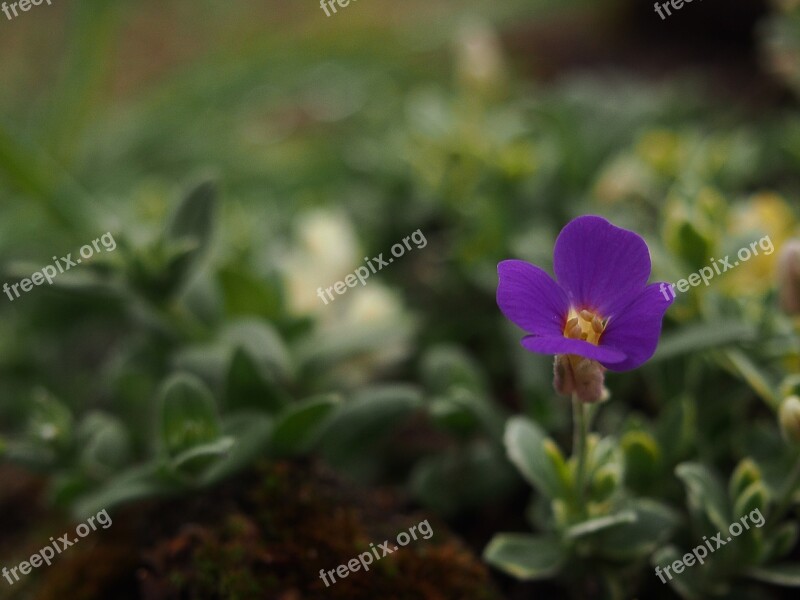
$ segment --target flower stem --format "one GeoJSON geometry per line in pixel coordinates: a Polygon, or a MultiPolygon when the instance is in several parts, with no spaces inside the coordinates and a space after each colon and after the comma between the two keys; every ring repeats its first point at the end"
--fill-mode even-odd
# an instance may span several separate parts
{"type": "Polygon", "coordinates": [[[586,411],[586,405],[578,398],[577,394],[572,394],[573,418],[573,456],[577,461],[575,478],[578,507],[581,513],[584,510],[585,474],[587,459],[588,447],[587,448],[588,423],[586,411]]]}

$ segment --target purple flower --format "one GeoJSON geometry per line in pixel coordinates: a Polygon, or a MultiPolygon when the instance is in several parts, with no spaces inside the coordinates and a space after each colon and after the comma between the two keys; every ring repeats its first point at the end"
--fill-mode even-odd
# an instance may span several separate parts
{"type": "Polygon", "coordinates": [[[522,339],[522,346],[533,352],[556,355],[556,387],[567,394],[587,386],[588,401],[600,400],[602,384],[602,367],[618,372],[633,369],[648,361],[657,347],[663,315],[675,298],[660,291],[663,286],[658,283],[647,285],[651,270],[649,251],[643,239],[635,233],[615,226],[600,216],[584,216],[575,219],[565,226],[557,238],[554,250],[554,266],[557,282],[539,267],[520,260],[506,260],[498,264],[499,282],[497,292],[498,305],[505,316],[530,334],[522,339]],[[558,360],[565,355],[569,360],[558,360]]]}

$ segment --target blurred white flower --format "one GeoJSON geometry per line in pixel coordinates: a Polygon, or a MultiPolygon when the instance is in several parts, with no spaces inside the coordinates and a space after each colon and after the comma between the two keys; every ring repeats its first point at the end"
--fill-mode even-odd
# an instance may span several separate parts
{"type": "Polygon", "coordinates": [[[317,289],[321,286],[325,287],[343,279],[362,260],[352,225],[344,214],[321,209],[309,213],[301,217],[297,225],[296,236],[299,243],[284,261],[284,270],[288,305],[291,312],[300,315],[312,314],[323,318],[332,316],[335,311],[322,303],[317,295],[317,289]]]}
{"type": "Polygon", "coordinates": [[[296,230],[297,242],[283,262],[288,308],[295,314],[315,317],[317,325],[315,334],[327,344],[344,348],[347,356],[330,369],[329,375],[341,385],[353,387],[363,384],[406,357],[409,353],[413,326],[411,319],[405,310],[400,296],[379,282],[374,274],[363,286],[357,285],[325,304],[317,294],[319,287],[326,288],[345,278],[364,262],[352,225],[342,213],[323,210],[316,210],[300,218],[296,230]]]}
{"type": "Polygon", "coordinates": [[[372,282],[362,289],[354,289],[352,297],[345,307],[340,319],[324,332],[333,336],[338,332],[360,332],[368,339],[374,340],[368,351],[362,353],[343,363],[338,371],[339,378],[347,385],[354,386],[364,384],[375,374],[391,366],[404,359],[410,351],[412,327],[399,296],[386,287],[376,282],[372,282]]]}
{"type": "Polygon", "coordinates": [[[355,261],[359,261],[358,247],[352,225],[343,214],[319,210],[308,214],[301,219],[298,229],[298,236],[301,243],[301,250],[307,253],[310,257],[332,269],[342,272],[351,270],[355,261]]]}
{"type": "Polygon", "coordinates": [[[352,301],[346,306],[343,321],[353,325],[378,324],[397,318],[402,315],[402,306],[398,297],[387,288],[375,282],[353,294],[352,301]]]}
{"type": "Polygon", "coordinates": [[[495,92],[504,83],[506,74],[505,62],[501,45],[499,38],[490,24],[482,20],[472,20],[463,24],[457,32],[455,41],[456,69],[459,80],[468,88],[484,92],[495,92]]]}

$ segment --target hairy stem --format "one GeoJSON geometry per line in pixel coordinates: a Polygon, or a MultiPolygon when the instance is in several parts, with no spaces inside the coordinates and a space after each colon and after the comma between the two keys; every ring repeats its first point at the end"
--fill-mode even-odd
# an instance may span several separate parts
{"type": "Polygon", "coordinates": [[[572,394],[573,420],[573,455],[577,462],[575,479],[578,505],[580,512],[584,511],[585,475],[588,449],[587,445],[588,429],[588,422],[586,409],[586,405],[578,398],[576,394],[572,394]]]}

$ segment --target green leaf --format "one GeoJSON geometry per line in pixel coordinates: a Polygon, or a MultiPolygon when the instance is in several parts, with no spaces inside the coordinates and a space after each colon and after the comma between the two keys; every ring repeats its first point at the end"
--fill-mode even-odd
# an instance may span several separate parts
{"type": "Polygon", "coordinates": [[[749,515],[753,511],[757,510],[762,512],[766,511],[770,496],[769,492],[763,482],[759,481],[755,481],[742,492],[739,497],[735,499],[733,515],[734,519],[738,520],[745,515],[749,515]]]}
{"type": "Polygon", "coordinates": [[[496,535],[490,542],[484,551],[483,556],[487,563],[518,579],[525,580],[534,580],[550,578],[558,574],[566,562],[566,553],[557,538],[522,534],[507,533],[496,535]]]}
{"type": "Polygon", "coordinates": [[[210,180],[204,180],[193,186],[185,196],[175,211],[167,227],[168,238],[175,241],[187,238],[194,239],[200,246],[204,246],[211,236],[217,191],[216,183],[210,180]]]}
{"type": "Polygon", "coordinates": [[[702,511],[708,518],[720,531],[727,530],[728,526],[731,521],[727,497],[724,492],[725,488],[716,476],[704,466],[698,463],[690,463],[686,462],[677,466],[675,471],[677,476],[682,480],[686,488],[689,504],[693,509],[702,511]]]}
{"type": "Polygon", "coordinates": [[[183,486],[175,479],[167,474],[158,464],[147,464],[134,467],[121,473],[110,480],[95,492],[82,497],[73,507],[73,516],[77,519],[83,519],[103,509],[109,509],[114,506],[143,498],[170,494],[180,490],[183,486]]]}
{"type": "Polygon", "coordinates": [[[694,455],[698,432],[697,421],[697,403],[694,397],[687,394],[683,394],[671,400],[665,407],[657,423],[655,432],[659,447],[665,456],[664,460],[665,464],[674,464],[694,455]]]}
{"type": "Polygon", "coordinates": [[[777,410],[780,401],[776,394],[776,390],[777,384],[771,380],[770,376],[765,372],[740,350],[731,350],[724,351],[724,355],[732,365],[734,372],[738,374],[769,406],[777,410]]]}
{"type": "Polygon", "coordinates": [[[677,224],[677,231],[674,232],[674,241],[677,246],[675,249],[681,257],[692,267],[696,270],[704,266],[707,258],[711,253],[711,249],[712,243],[708,238],[695,224],[688,221],[684,221],[677,224]]]}
{"type": "Polygon", "coordinates": [[[199,274],[188,282],[181,294],[176,300],[179,304],[185,306],[186,312],[208,327],[216,327],[223,322],[224,316],[222,292],[219,285],[213,277],[213,273],[209,270],[201,270],[199,274]]]}
{"type": "MultiPolygon", "coordinates": [[[[112,280],[102,276],[90,265],[82,265],[81,270],[72,270],[59,274],[51,279],[51,284],[45,280],[41,287],[42,291],[50,293],[56,292],[67,293],[87,299],[95,299],[100,295],[104,299],[121,297],[124,291],[118,282],[112,280]]],[[[25,261],[14,261],[5,266],[4,273],[7,278],[21,280],[42,269],[42,264],[25,261]]]]}
{"type": "Polygon", "coordinates": [[[525,479],[541,493],[551,498],[558,498],[567,495],[568,491],[564,488],[563,481],[546,450],[545,443],[548,439],[544,431],[538,425],[523,417],[511,417],[506,426],[504,441],[509,458],[525,479]]]}
{"type": "Polygon", "coordinates": [[[222,437],[214,441],[206,444],[196,445],[180,453],[170,461],[170,466],[174,469],[179,470],[181,469],[193,471],[197,464],[203,465],[207,465],[210,459],[216,458],[227,454],[235,444],[235,440],[231,437],[222,437]]]}
{"type": "Polygon", "coordinates": [[[289,353],[281,337],[269,323],[257,318],[246,318],[233,321],[224,328],[215,342],[198,344],[183,348],[177,352],[173,360],[173,368],[189,371],[203,377],[204,380],[211,381],[214,386],[226,387],[234,355],[237,349],[243,350],[253,362],[263,380],[279,386],[289,380],[293,370],[289,353]]]}
{"type": "Polygon", "coordinates": [[[620,440],[625,459],[625,478],[630,487],[637,490],[647,490],[659,475],[662,456],[657,441],[648,432],[641,430],[627,431],[620,440]]]}
{"type": "Polygon", "coordinates": [[[83,496],[91,491],[96,485],[96,479],[93,479],[81,473],[73,471],[53,475],[50,479],[48,487],[47,498],[48,502],[60,508],[65,508],[69,510],[83,496]]]}
{"type": "Polygon", "coordinates": [[[799,527],[797,522],[787,522],[778,527],[767,542],[767,548],[765,554],[766,560],[774,560],[782,558],[788,554],[793,548],[797,544],[799,527]]]}
{"type": "Polygon", "coordinates": [[[421,366],[423,382],[435,394],[446,394],[450,388],[456,387],[464,388],[476,393],[484,392],[486,387],[483,375],[479,364],[457,347],[442,345],[429,350],[423,357],[421,366]]]}
{"type": "Polygon", "coordinates": [[[233,438],[236,442],[226,455],[222,456],[210,465],[197,477],[198,481],[206,485],[217,482],[248,466],[258,457],[265,453],[271,437],[273,426],[272,419],[262,413],[252,413],[241,412],[223,419],[221,427],[222,435],[233,438]]]}
{"type": "Polygon", "coordinates": [[[198,376],[202,376],[203,380],[208,381],[215,389],[224,388],[236,347],[226,343],[210,343],[186,346],[177,351],[172,360],[172,368],[178,371],[190,372],[198,376]]]}
{"type": "Polygon", "coordinates": [[[666,505],[647,499],[637,499],[629,502],[622,508],[627,511],[633,511],[636,516],[636,520],[628,523],[624,522],[614,527],[597,532],[591,536],[592,543],[600,555],[613,560],[634,560],[648,555],[670,538],[679,521],[679,515],[666,505]]]}
{"type": "Polygon", "coordinates": [[[672,572],[668,573],[664,572],[664,567],[671,565],[676,561],[681,560],[683,556],[676,547],[671,545],[660,549],[652,555],[651,563],[656,569],[660,569],[664,580],[685,600],[704,600],[705,596],[700,581],[698,571],[689,568],[678,574],[672,572]]]}
{"type": "Polygon", "coordinates": [[[266,377],[263,369],[259,369],[255,362],[245,350],[239,347],[234,352],[226,383],[226,407],[228,411],[244,409],[261,410],[274,415],[284,408],[289,401],[288,395],[277,385],[266,377]]]}
{"type": "Polygon", "coordinates": [[[348,462],[367,454],[379,444],[386,441],[391,431],[399,426],[410,414],[421,406],[421,395],[418,389],[403,385],[388,385],[364,390],[338,410],[325,429],[322,442],[322,452],[334,465],[348,462]]]}
{"type": "Polygon", "coordinates": [[[589,495],[591,501],[600,503],[609,500],[620,488],[622,480],[622,470],[620,465],[606,465],[594,473],[590,483],[589,495]]]}
{"type": "Polygon", "coordinates": [[[431,420],[440,428],[455,436],[467,437],[473,434],[479,428],[479,423],[474,413],[461,404],[446,396],[434,398],[429,402],[428,409],[431,420]]]}
{"type": "Polygon", "coordinates": [[[466,510],[482,506],[506,495],[520,484],[518,476],[506,459],[501,449],[483,440],[476,440],[466,446],[460,445],[452,450],[431,455],[417,462],[412,473],[410,485],[415,497],[424,505],[442,515],[454,516],[466,510]]]}
{"type": "Polygon", "coordinates": [[[502,436],[504,423],[503,417],[495,407],[482,396],[465,388],[457,387],[450,389],[446,395],[434,399],[430,404],[429,409],[431,416],[438,425],[456,435],[470,435],[480,428],[484,429],[492,439],[498,439],[502,436]]]}
{"type": "Polygon", "coordinates": [[[601,438],[596,434],[589,434],[588,443],[587,475],[590,476],[598,470],[609,465],[621,465],[621,457],[617,440],[612,437],[601,438]]]}
{"type": "Polygon", "coordinates": [[[4,441],[5,445],[2,458],[10,462],[19,464],[31,470],[40,470],[52,468],[59,454],[54,448],[45,446],[38,442],[27,440],[8,439],[4,441]]]}
{"type": "Polygon", "coordinates": [[[550,438],[546,438],[543,445],[545,454],[558,478],[559,483],[564,497],[568,497],[572,499],[575,491],[574,487],[573,474],[570,464],[565,458],[558,445],[550,438]]]}
{"type": "Polygon", "coordinates": [[[162,445],[169,456],[173,457],[195,446],[204,445],[216,440],[220,434],[219,421],[213,396],[203,382],[193,375],[177,374],[169,378],[161,387],[159,400],[160,410],[160,429],[162,445]]]}
{"type": "Polygon", "coordinates": [[[125,465],[131,456],[130,438],[126,429],[122,422],[111,416],[98,412],[88,413],[81,423],[77,432],[78,445],[81,449],[80,454],[80,462],[88,472],[96,476],[102,476],[117,471],[125,465]]]}
{"type": "Polygon", "coordinates": [[[755,462],[750,458],[745,458],[739,463],[731,476],[729,483],[729,497],[735,502],[748,486],[749,487],[752,483],[762,480],[762,475],[761,470],[755,462]]]}
{"type": "Polygon", "coordinates": [[[294,353],[299,363],[308,368],[319,369],[330,369],[333,365],[358,357],[366,357],[380,349],[397,344],[404,344],[413,330],[413,319],[403,317],[387,322],[352,325],[350,324],[336,325],[323,332],[318,332],[306,338],[298,344],[294,353]]]}
{"type": "Polygon", "coordinates": [[[164,242],[157,251],[159,255],[155,257],[158,261],[151,272],[152,281],[151,285],[156,288],[152,296],[156,298],[162,289],[171,292],[178,288],[184,283],[189,272],[189,268],[194,258],[198,253],[200,248],[199,243],[193,238],[185,238],[180,240],[164,242]]]}
{"type": "Polygon", "coordinates": [[[341,402],[341,398],[334,394],[311,398],[295,403],[288,407],[276,420],[271,442],[271,448],[274,453],[280,455],[295,455],[307,453],[318,439],[325,421],[341,402]]]}
{"type": "Polygon", "coordinates": [[[565,532],[565,536],[570,539],[576,539],[627,523],[634,523],[637,519],[637,515],[634,511],[626,510],[618,513],[606,516],[590,519],[569,527],[565,532]]]}
{"type": "MultiPolygon", "coordinates": [[[[617,441],[611,437],[600,438],[597,434],[590,434],[587,441],[588,447],[588,455],[586,475],[592,500],[602,501],[608,498],[617,490],[622,478],[624,466],[621,450],[617,441]]],[[[571,473],[575,472],[578,464],[574,456],[570,461],[571,473]]],[[[574,475],[570,474],[567,487],[571,488],[574,475]]]]}
{"type": "Polygon", "coordinates": [[[785,587],[800,588],[800,564],[792,563],[783,564],[749,569],[746,572],[747,576],[762,582],[785,587]]]}
{"type": "Polygon", "coordinates": [[[158,239],[147,245],[139,247],[130,247],[123,237],[120,241],[120,247],[124,261],[127,280],[130,286],[146,299],[161,304],[187,283],[190,265],[200,246],[196,239],[190,237],[177,239],[158,239]]]}
{"type": "Polygon", "coordinates": [[[183,244],[188,241],[192,244],[192,249],[179,257],[179,261],[173,265],[172,273],[180,278],[185,278],[197,263],[199,258],[207,248],[212,234],[217,192],[216,184],[212,181],[206,180],[194,186],[185,196],[172,216],[166,231],[166,239],[168,243],[183,244]]]}
{"type": "Polygon", "coordinates": [[[743,342],[756,340],[758,333],[756,326],[745,323],[734,323],[726,322],[703,323],[695,325],[686,325],[675,331],[666,334],[662,337],[655,355],[648,361],[652,363],[673,358],[680,355],[735,345],[743,342]]]}
{"type": "Polygon", "coordinates": [[[271,376],[279,380],[288,377],[292,371],[290,355],[283,340],[276,330],[267,322],[259,318],[241,318],[235,320],[226,326],[221,335],[221,339],[233,348],[238,347],[244,349],[253,360],[256,367],[260,369],[265,377],[271,376]]]}
{"type": "Polygon", "coordinates": [[[226,313],[233,316],[244,315],[256,315],[273,321],[277,320],[282,316],[283,306],[283,295],[280,278],[272,277],[258,278],[247,272],[225,267],[219,273],[218,277],[223,290],[226,313]]]}

